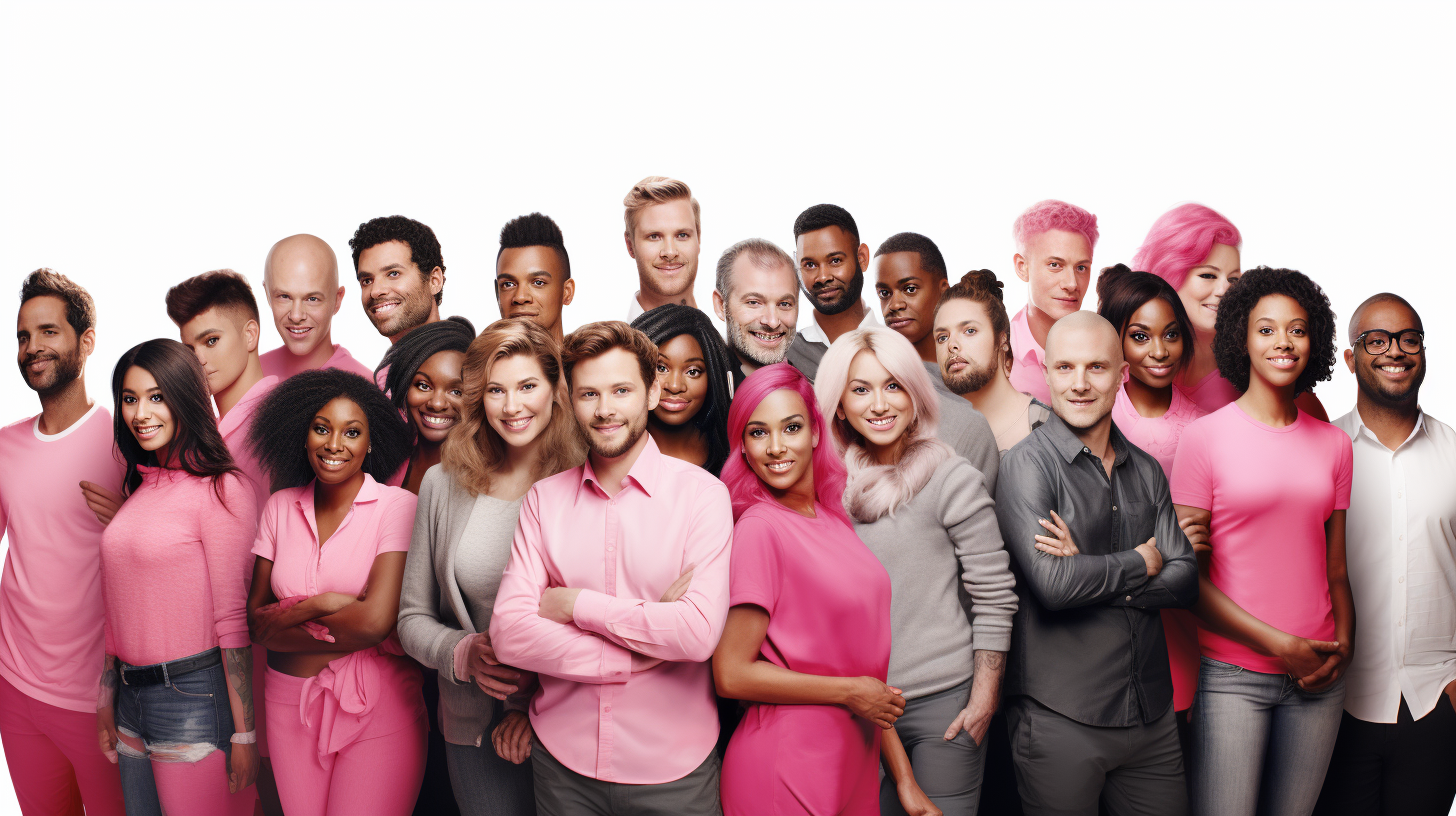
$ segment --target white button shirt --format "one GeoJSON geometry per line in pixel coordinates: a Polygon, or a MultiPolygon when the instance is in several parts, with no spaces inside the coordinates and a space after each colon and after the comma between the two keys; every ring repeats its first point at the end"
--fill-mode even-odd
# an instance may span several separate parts
{"type": "Polygon", "coordinates": [[[1347,566],[1355,604],[1357,625],[1353,658],[1346,675],[1345,710],[1358,719],[1378,723],[1396,723],[1402,696],[1415,719],[1423,717],[1444,701],[1443,688],[1456,677],[1456,520],[1456,431],[1422,412],[1412,433],[1395,451],[1386,448],[1364,424],[1357,408],[1333,423],[1351,436],[1354,455],[1352,494],[1346,522],[1347,566]]]}

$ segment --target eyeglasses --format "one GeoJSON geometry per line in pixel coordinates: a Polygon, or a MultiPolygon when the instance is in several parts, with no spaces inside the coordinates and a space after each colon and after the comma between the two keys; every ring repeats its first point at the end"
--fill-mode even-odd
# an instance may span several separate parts
{"type": "Polygon", "coordinates": [[[1367,353],[1373,356],[1384,354],[1392,347],[1392,343],[1396,344],[1403,353],[1416,354],[1422,351],[1424,334],[1421,330],[1412,328],[1397,332],[1375,329],[1361,333],[1356,339],[1356,344],[1363,344],[1367,353]]]}

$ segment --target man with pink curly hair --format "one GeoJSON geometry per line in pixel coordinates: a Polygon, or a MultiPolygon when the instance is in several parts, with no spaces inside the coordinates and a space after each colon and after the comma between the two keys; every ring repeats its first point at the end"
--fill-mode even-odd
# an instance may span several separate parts
{"type": "Polygon", "coordinates": [[[1018,250],[1013,259],[1018,277],[1028,284],[1028,304],[1011,319],[1010,334],[1014,360],[1011,382],[1019,390],[1046,403],[1050,398],[1046,381],[1045,344],[1050,327],[1059,319],[1080,310],[1089,283],[1094,249],[1099,235],[1096,216],[1086,210],[1059,200],[1049,199],[1036,203],[1018,217],[1012,228],[1018,250]]]}

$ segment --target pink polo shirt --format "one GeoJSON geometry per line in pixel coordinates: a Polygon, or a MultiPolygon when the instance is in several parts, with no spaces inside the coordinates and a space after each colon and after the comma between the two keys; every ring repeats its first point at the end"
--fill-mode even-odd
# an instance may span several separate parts
{"type": "MultiPolygon", "coordinates": [[[[283,380],[306,369],[300,368],[297,363],[297,358],[289,352],[286,346],[282,346],[261,355],[259,359],[265,376],[273,376],[283,380]]],[[[340,344],[334,344],[332,356],[319,368],[324,369],[333,368],[348,371],[372,380],[374,372],[356,359],[340,344]]]]}
{"type": "Polygon", "coordinates": [[[143,483],[123,503],[102,536],[101,561],[107,624],[107,652],[132,665],[141,666],[176,660],[219,646],[225,649],[248,647],[245,582],[252,560],[250,550],[258,522],[253,492],[236,473],[220,477],[221,499],[211,477],[196,477],[181,470],[142,466],[143,483]]]}
{"type": "MultiPolygon", "coordinates": [[[[1327,574],[1325,523],[1334,511],[1349,508],[1353,465],[1351,440],[1341,429],[1299,411],[1295,423],[1275,428],[1252,418],[1235,402],[1190,424],[1181,436],[1170,483],[1173,502],[1211,511],[1209,580],[1250,614],[1277,629],[1304,638],[1332,641],[1335,631],[1327,574]]],[[[1200,626],[1198,639],[1204,656],[1257,672],[1284,674],[1282,662],[1200,626]]]]}
{"type": "Polygon", "coordinates": [[[1118,390],[1112,413],[1113,421],[1129,442],[1157,459],[1167,477],[1171,479],[1175,456],[1180,437],[1185,428],[1206,413],[1176,387],[1171,388],[1172,396],[1169,408],[1161,417],[1144,417],[1140,415],[1128,396],[1125,385],[1118,390]]]}
{"type": "Polygon", "coordinates": [[[1018,391],[1028,394],[1044,403],[1050,404],[1049,391],[1046,381],[1045,350],[1036,341],[1029,327],[1027,312],[1025,307],[1010,320],[1010,340],[1012,348],[1013,366],[1010,376],[1011,383],[1018,391]]]}
{"type": "Polygon", "coordinates": [[[265,376],[252,386],[238,403],[224,416],[218,420],[219,431],[236,465],[247,478],[254,488],[255,506],[259,511],[265,506],[270,493],[270,480],[247,444],[247,436],[251,427],[253,417],[262,401],[280,381],[277,376],[265,376]]]}
{"type": "Polygon", "coordinates": [[[650,437],[614,498],[605,494],[590,463],[538,481],[523,500],[510,560],[501,580],[489,632],[501,662],[540,674],[540,689],[531,702],[530,717],[537,736],[553,757],[578,774],[614,783],[657,784],[678,780],[697,768],[713,748],[719,732],[709,659],[719,640],[727,613],[732,514],[726,487],[705,470],[662,454],[650,437]],[[557,623],[538,615],[541,594],[549,587],[581,588],[572,623],[557,623]],[[675,603],[657,601],[689,564],[697,565],[688,591],[675,603]],[[634,674],[632,653],[664,661],[634,674]]]}
{"type": "Polygon", "coordinates": [[[1220,409],[1238,399],[1243,394],[1215,368],[1196,383],[1192,384],[1181,383],[1175,384],[1175,388],[1180,390],[1205,413],[1211,413],[1220,409]]]}
{"type": "Polygon", "coordinates": [[[100,551],[103,528],[85,502],[78,483],[89,480],[119,494],[125,468],[114,454],[112,418],[98,400],[84,416],[57,434],[41,434],[38,415],[0,430],[0,527],[9,539],[0,587],[0,676],[33,699],[71,711],[95,712],[104,645],[100,551]]]}

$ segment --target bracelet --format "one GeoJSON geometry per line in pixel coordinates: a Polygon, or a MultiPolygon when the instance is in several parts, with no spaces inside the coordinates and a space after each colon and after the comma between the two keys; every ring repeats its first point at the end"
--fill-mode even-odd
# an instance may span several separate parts
{"type": "Polygon", "coordinates": [[[234,744],[256,744],[256,730],[247,732],[237,732],[231,735],[230,742],[234,744]]]}

